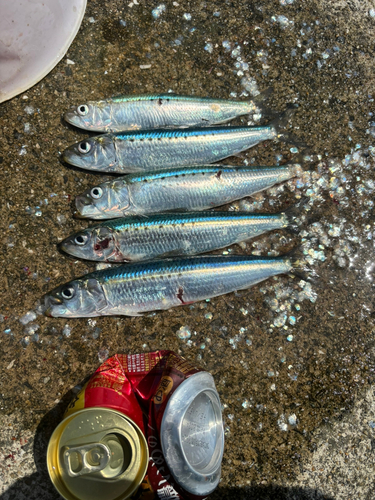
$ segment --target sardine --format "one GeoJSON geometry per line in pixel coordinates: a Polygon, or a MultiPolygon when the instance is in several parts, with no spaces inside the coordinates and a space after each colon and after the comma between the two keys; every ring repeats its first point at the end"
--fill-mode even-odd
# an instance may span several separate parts
{"type": "Polygon", "coordinates": [[[142,130],[172,127],[197,127],[224,123],[238,116],[258,113],[262,111],[260,107],[270,92],[268,90],[249,101],[238,101],[178,95],[170,93],[132,96],[119,96],[95,102],[91,101],[80,105],[65,113],[64,117],[67,122],[77,127],[88,130],[100,132],[115,132],[131,130],[142,130]]]}
{"type": "Polygon", "coordinates": [[[136,316],[148,311],[168,309],[175,306],[185,305],[250,287],[272,276],[290,273],[294,266],[290,257],[273,258],[245,256],[206,256],[192,257],[174,260],[163,260],[144,263],[135,263],[116,266],[112,268],[94,272],[58,287],[45,296],[46,314],[53,317],[90,317],[112,315],[121,315],[136,316]]]}
{"type": "Polygon", "coordinates": [[[248,149],[266,140],[280,138],[284,136],[279,131],[285,124],[290,113],[287,111],[282,118],[276,120],[267,126],[259,127],[227,127],[201,128],[178,130],[152,130],[144,132],[124,132],[106,134],[86,139],[67,148],[63,153],[63,160],[68,163],[84,169],[103,172],[124,173],[138,173],[153,170],[213,163],[248,149]]]}
{"type": "Polygon", "coordinates": [[[238,243],[275,229],[281,229],[294,224],[295,214],[288,212],[275,215],[267,214],[250,214],[246,212],[202,212],[187,214],[180,213],[155,215],[146,218],[142,216],[129,217],[105,222],[88,228],[73,235],[61,242],[60,246],[62,250],[76,257],[89,260],[113,262],[142,261],[165,257],[194,255],[208,252],[238,243]]]}
{"type": "Polygon", "coordinates": [[[149,215],[153,213],[172,211],[199,211],[222,205],[251,195],[296,176],[300,175],[302,170],[299,164],[276,167],[260,167],[256,168],[227,166],[223,165],[176,169],[147,173],[142,175],[136,174],[116,178],[91,188],[76,198],[76,208],[80,217],[98,219],[108,219],[121,217],[129,215],[149,215]]]}

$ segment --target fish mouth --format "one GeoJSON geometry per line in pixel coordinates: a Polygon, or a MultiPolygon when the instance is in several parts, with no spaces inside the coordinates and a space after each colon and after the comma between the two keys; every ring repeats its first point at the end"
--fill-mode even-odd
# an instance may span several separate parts
{"type": "Polygon", "coordinates": [[[69,164],[80,168],[87,169],[86,165],[85,164],[82,160],[79,154],[73,148],[69,147],[63,151],[62,156],[63,161],[69,164]]]}
{"type": "Polygon", "coordinates": [[[64,120],[70,124],[78,127],[79,125],[79,118],[76,113],[75,111],[66,111],[64,115],[64,120]]]}
{"type": "Polygon", "coordinates": [[[71,256],[76,257],[82,259],[88,259],[88,256],[85,255],[85,249],[87,254],[87,250],[83,247],[78,246],[72,242],[70,238],[66,238],[68,239],[64,240],[58,244],[58,249],[71,256]]]}
{"type": "Polygon", "coordinates": [[[87,217],[83,215],[79,212],[77,211],[79,210],[77,210],[73,212],[73,218],[76,219],[82,220],[87,218],[87,217]]]}
{"type": "Polygon", "coordinates": [[[46,307],[56,305],[60,305],[64,302],[62,300],[56,297],[50,296],[50,295],[45,297],[45,305],[46,307]]]}
{"type": "Polygon", "coordinates": [[[57,244],[57,248],[60,250],[67,251],[65,250],[67,246],[67,240],[64,240],[62,241],[61,242],[57,244]]]}
{"type": "Polygon", "coordinates": [[[65,317],[66,317],[66,308],[62,308],[57,306],[49,306],[51,307],[47,308],[45,312],[44,311],[45,316],[52,318],[65,317]]]}
{"type": "Polygon", "coordinates": [[[71,255],[75,255],[74,253],[75,245],[72,244],[69,240],[70,239],[65,239],[67,240],[64,240],[57,245],[58,249],[66,253],[71,255]]]}
{"type": "Polygon", "coordinates": [[[77,143],[73,144],[69,146],[63,151],[61,155],[63,160],[67,163],[80,168],[88,170],[97,170],[97,167],[93,163],[94,159],[91,152],[93,147],[89,139],[84,139],[77,143]],[[82,151],[82,147],[87,148],[82,151]]]}
{"type": "Polygon", "coordinates": [[[66,310],[62,300],[56,297],[50,296],[52,295],[47,295],[44,299],[44,305],[46,308],[44,312],[45,315],[49,317],[58,317],[62,315],[63,315],[66,310]]]}
{"type": "Polygon", "coordinates": [[[44,313],[45,315],[46,316],[51,318],[55,316],[52,315],[52,307],[48,307],[50,308],[46,309],[44,313]]]}
{"type": "Polygon", "coordinates": [[[97,209],[97,208],[86,195],[81,195],[76,197],[75,203],[77,211],[75,216],[79,218],[105,218],[100,210],[97,209]]]}

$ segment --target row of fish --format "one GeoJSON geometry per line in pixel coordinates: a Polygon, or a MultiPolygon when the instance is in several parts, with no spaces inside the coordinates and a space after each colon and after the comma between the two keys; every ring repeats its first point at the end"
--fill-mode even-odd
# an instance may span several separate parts
{"type": "Polygon", "coordinates": [[[79,143],[65,150],[63,157],[67,162],[90,170],[131,173],[95,186],[76,198],[77,213],[81,218],[112,219],[90,227],[64,240],[61,245],[64,251],[79,258],[108,262],[133,262],[94,272],[56,288],[46,296],[47,315],[70,317],[88,317],[106,315],[136,315],[149,311],[187,304],[249,287],[271,276],[290,272],[294,265],[291,257],[257,258],[245,256],[195,256],[241,242],[271,230],[293,226],[298,208],[278,215],[253,215],[248,213],[218,212],[197,212],[225,204],[253,194],[298,175],[302,171],[299,165],[255,168],[205,165],[242,151],[264,140],[282,137],[279,128],[287,123],[289,112],[267,127],[225,127],[205,128],[201,126],[221,123],[241,114],[260,112],[256,102],[242,103],[162,94],[130,98],[117,98],[81,105],[64,116],[68,122],[86,129],[111,132],[79,143]],[[193,129],[169,130],[146,130],[161,127],[197,127],[193,129]],[[116,131],[142,129],[136,133],[116,131]]]}
{"type": "Polygon", "coordinates": [[[193,166],[213,163],[248,149],[266,140],[286,140],[284,128],[294,108],[290,108],[269,125],[261,127],[202,127],[202,125],[212,125],[224,122],[237,116],[259,109],[255,102],[245,103],[162,94],[158,95],[129,98],[125,97],[81,105],[65,115],[67,121],[77,126],[96,131],[111,131],[110,133],[86,139],[67,148],[63,153],[63,159],[68,163],[81,168],[100,172],[125,173],[135,173],[186,166],[193,166]],[[171,126],[181,128],[169,130],[171,126]]]}

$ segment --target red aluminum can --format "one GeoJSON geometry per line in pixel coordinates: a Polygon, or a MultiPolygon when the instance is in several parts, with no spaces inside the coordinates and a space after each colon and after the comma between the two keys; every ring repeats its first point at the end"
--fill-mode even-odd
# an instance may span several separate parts
{"type": "MultiPolygon", "coordinates": [[[[154,352],[131,355],[117,354],[102,364],[68,407],[63,421],[52,436],[47,456],[51,478],[55,485],[61,479],[62,471],[57,480],[51,469],[56,470],[58,457],[59,435],[58,429],[66,420],[83,411],[96,408],[109,410],[123,415],[141,431],[147,443],[149,457],[146,474],[137,490],[131,494],[131,498],[139,500],[150,500],[156,498],[163,500],[178,499],[201,500],[214,490],[219,482],[224,442],[220,400],[212,377],[208,372],[196,367],[180,356],[171,351],[162,350],[154,352]],[[53,455],[55,460],[49,459],[53,455]]],[[[99,472],[95,472],[88,477],[95,484],[95,476],[99,472]]],[[[140,450],[141,455],[140,464],[144,463],[144,452],[140,450]]],[[[78,496],[64,497],[69,499],[82,499],[78,496]]],[[[108,483],[108,492],[111,487],[112,478],[108,483]]],[[[129,498],[130,495],[116,498],[129,498]]],[[[70,447],[63,443],[66,449],[70,447]]]]}

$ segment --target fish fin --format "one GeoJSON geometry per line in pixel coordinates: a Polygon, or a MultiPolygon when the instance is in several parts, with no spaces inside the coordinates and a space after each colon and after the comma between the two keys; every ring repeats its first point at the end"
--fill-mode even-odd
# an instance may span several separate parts
{"type": "Polygon", "coordinates": [[[145,219],[149,218],[149,215],[144,213],[139,212],[138,214],[135,210],[130,216],[127,212],[127,209],[125,209],[124,211],[123,209],[123,213],[122,217],[140,217],[145,219]]]}
{"type": "Polygon", "coordinates": [[[273,94],[273,89],[272,85],[251,99],[251,103],[255,105],[257,109],[249,113],[250,116],[256,114],[260,114],[264,117],[271,119],[275,119],[278,115],[276,112],[271,110],[267,104],[268,101],[273,94]]]}
{"type": "Polygon", "coordinates": [[[280,116],[271,122],[269,126],[273,127],[276,132],[276,140],[290,144],[292,144],[300,149],[304,149],[308,146],[302,141],[294,136],[292,132],[288,132],[285,130],[291,117],[299,106],[295,104],[291,104],[280,116]]]}
{"type": "Polygon", "coordinates": [[[322,217],[315,211],[314,213],[310,213],[311,208],[310,203],[311,201],[309,197],[303,196],[300,201],[283,211],[287,219],[288,223],[286,229],[294,233],[299,233],[301,226],[305,227],[315,223],[319,221],[322,217]]]}
{"type": "Polygon", "coordinates": [[[305,171],[309,170],[311,168],[311,164],[319,160],[318,156],[313,153],[310,148],[300,142],[299,141],[298,147],[294,150],[286,154],[280,162],[279,166],[285,166],[285,164],[295,164],[296,167],[299,167],[299,172],[297,176],[301,175],[305,171]]]}
{"type": "Polygon", "coordinates": [[[318,276],[317,273],[308,267],[303,252],[299,246],[297,246],[290,251],[283,255],[284,259],[289,261],[291,265],[291,270],[290,268],[289,274],[297,277],[307,282],[311,282],[316,284],[318,276]]]}
{"type": "Polygon", "coordinates": [[[159,127],[159,128],[171,130],[176,129],[186,129],[190,128],[190,125],[177,125],[179,126],[173,125],[165,125],[165,124],[159,127]]]}
{"type": "Polygon", "coordinates": [[[310,198],[306,197],[302,197],[302,199],[298,202],[289,207],[282,212],[285,216],[287,220],[287,225],[286,229],[293,233],[298,233],[300,230],[300,225],[302,225],[302,216],[304,215],[303,211],[304,212],[309,210],[309,206],[310,198]]]}
{"type": "Polygon", "coordinates": [[[176,207],[176,208],[171,209],[167,210],[163,210],[163,214],[183,213],[187,213],[191,211],[185,207],[185,208],[176,207]]]}
{"type": "Polygon", "coordinates": [[[271,85],[270,87],[268,87],[252,98],[251,101],[260,106],[260,105],[268,100],[273,93],[274,89],[271,85]]]}

